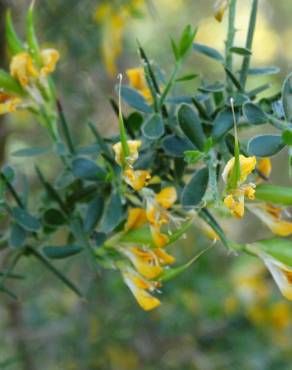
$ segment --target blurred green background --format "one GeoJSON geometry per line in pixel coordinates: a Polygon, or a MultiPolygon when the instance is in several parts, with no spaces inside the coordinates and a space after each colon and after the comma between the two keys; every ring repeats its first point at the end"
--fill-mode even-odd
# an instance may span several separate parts
{"type": "MultiPolygon", "coordinates": [[[[1,295],[0,316],[0,369],[22,370],[172,370],[292,370],[292,305],[282,298],[261,263],[252,258],[229,255],[218,243],[185,273],[163,288],[162,306],[153,312],[145,313],[139,308],[118,273],[101,270],[96,278],[84,260],[78,256],[57,264],[86,292],[87,301],[80,301],[46,270],[29,260],[21,263],[17,269],[28,278],[10,285],[19,295],[19,302],[14,302],[1,295]]],[[[151,57],[166,73],[170,71],[173,61],[169,40],[170,34],[175,38],[186,24],[199,25],[197,41],[224,50],[226,19],[221,25],[213,19],[213,0],[199,0],[107,1],[111,8],[121,14],[130,1],[134,8],[123,16],[123,23],[119,34],[103,19],[96,20],[96,11],[104,2],[96,0],[37,0],[36,7],[38,34],[44,45],[51,45],[60,50],[61,56],[56,75],[58,91],[77,138],[82,144],[88,136],[85,123],[89,118],[105,136],[117,131],[117,121],[107,98],[114,93],[117,73],[139,64],[136,39],[140,41],[151,57]],[[110,74],[104,63],[103,45],[117,46],[120,37],[122,49],[116,63],[117,69],[110,74]]],[[[273,86],[266,93],[271,95],[280,89],[284,77],[291,71],[292,49],[291,0],[259,0],[260,6],[254,48],[253,66],[277,65],[282,69],[278,75],[250,79],[249,84],[272,82],[273,86]]],[[[17,113],[5,118],[0,128],[2,163],[8,161],[24,173],[33,175],[33,161],[14,157],[12,152],[27,146],[39,146],[47,141],[42,129],[32,122],[32,117],[25,113],[17,113]]],[[[231,236],[237,240],[251,241],[268,233],[253,217],[247,217],[245,222],[227,220],[224,224],[231,236]]],[[[186,238],[171,248],[179,263],[184,263],[210,242],[195,227],[186,238]]],[[[198,73],[210,81],[220,78],[222,71],[216,63],[195,54],[190,54],[183,72],[198,73]]],[[[236,46],[244,45],[250,0],[238,0],[236,46]]],[[[20,0],[1,0],[2,4],[12,8],[17,27],[21,33],[24,15],[30,1],[20,0]]],[[[287,161],[284,152],[273,160],[274,169],[273,180],[282,183],[288,181],[282,174],[287,171],[287,161]]],[[[47,157],[37,159],[48,173],[54,174],[59,170],[47,157]]],[[[181,88],[186,92],[195,91],[196,82],[187,82],[181,88]]],[[[1,255],[0,265],[6,257],[1,255]]],[[[2,58],[1,64],[9,63],[2,58]]]]}

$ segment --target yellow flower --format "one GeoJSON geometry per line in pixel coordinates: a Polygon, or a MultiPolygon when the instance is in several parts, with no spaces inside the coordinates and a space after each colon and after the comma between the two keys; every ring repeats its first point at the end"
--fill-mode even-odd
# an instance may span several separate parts
{"type": "MultiPolygon", "coordinates": [[[[230,189],[227,195],[224,199],[224,204],[230,211],[232,215],[238,218],[242,218],[244,215],[244,209],[245,197],[253,201],[255,197],[255,185],[251,183],[249,184],[242,184],[247,180],[248,176],[252,173],[255,168],[256,164],[256,157],[246,157],[240,154],[239,158],[240,170],[240,175],[238,183],[236,189],[230,189]]],[[[228,184],[230,177],[232,173],[235,161],[235,158],[231,158],[227,163],[223,171],[222,176],[224,182],[228,184]]]]}
{"type": "MultiPolygon", "coordinates": [[[[240,184],[246,181],[247,177],[254,171],[257,161],[255,156],[250,157],[246,157],[243,155],[239,155],[240,172],[240,176],[239,181],[240,184]]],[[[233,156],[227,163],[222,174],[222,177],[225,183],[228,183],[228,181],[233,169],[235,161],[235,159],[233,156]]]]}
{"type": "Polygon", "coordinates": [[[163,207],[163,208],[167,209],[173,206],[177,199],[177,193],[175,188],[173,187],[167,187],[163,189],[156,195],[155,200],[157,200],[155,201],[163,207]]]}
{"type": "Polygon", "coordinates": [[[33,63],[32,57],[27,52],[23,52],[14,56],[11,61],[10,66],[10,72],[11,76],[17,79],[23,87],[27,86],[28,85],[31,78],[35,78],[39,77],[39,73],[37,69],[35,67],[33,63]]]}
{"type": "MultiPolygon", "coordinates": [[[[138,158],[138,150],[142,144],[143,143],[139,140],[128,140],[127,142],[129,150],[130,153],[128,158],[126,158],[126,162],[130,165],[132,165],[138,158]]],[[[113,145],[113,149],[115,153],[115,159],[117,163],[121,166],[123,165],[123,161],[122,144],[123,143],[119,142],[113,145]]]]}
{"type": "Polygon", "coordinates": [[[159,227],[151,225],[150,227],[153,240],[156,246],[160,248],[164,247],[168,242],[169,241],[169,237],[165,234],[161,232],[159,227]]]}
{"type": "Polygon", "coordinates": [[[151,177],[149,171],[143,170],[134,170],[131,168],[129,168],[124,171],[123,175],[126,183],[132,187],[135,191],[139,191],[144,187],[145,187],[148,181],[151,177]]]}
{"type": "Polygon", "coordinates": [[[0,93],[0,115],[7,113],[10,113],[15,111],[17,107],[21,102],[21,99],[17,97],[1,92],[0,93]]]}
{"type": "Polygon", "coordinates": [[[284,329],[290,325],[291,321],[291,312],[290,305],[283,301],[284,302],[277,302],[272,305],[270,309],[270,321],[275,328],[280,329],[284,329]]]}
{"type": "Polygon", "coordinates": [[[281,292],[283,296],[289,300],[292,300],[292,267],[288,266],[271,256],[267,254],[262,252],[258,252],[258,255],[263,261],[270,272],[274,280],[281,292]]]}
{"type": "Polygon", "coordinates": [[[160,248],[155,248],[153,251],[158,258],[160,264],[163,265],[169,265],[174,263],[175,262],[175,258],[171,255],[167,253],[164,249],[160,248]]]}
{"type": "Polygon", "coordinates": [[[163,269],[159,264],[156,255],[152,251],[148,251],[137,247],[130,248],[125,248],[121,250],[130,260],[139,274],[148,279],[153,279],[160,275],[163,269]]]}
{"type": "Polygon", "coordinates": [[[217,1],[214,6],[214,15],[215,19],[219,22],[222,22],[223,17],[226,10],[229,4],[229,0],[217,0],[217,1]]]}
{"type": "Polygon", "coordinates": [[[270,176],[272,170],[272,166],[271,161],[268,157],[264,158],[261,158],[258,163],[257,168],[258,172],[266,179],[268,179],[270,176]]]}
{"type": "Polygon", "coordinates": [[[147,101],[150,102],[152,101],[152,97],[150,89],[148,87],[145,77],[144,69],[142,68],[132,68],[132,69],[125,70],[129,80],[129,82],[131,87],[135,89],[142,94],[147,101]]]}
{"type": "Polygon", "coordinates": [[[60,57],[59,53],[57,50],[53,49],[45,49],[41,51],[41,55],[42,65],[43,65],[40,72],[42,74],[40,75],[46,76],[54,72],[55,70],[56,63],[57,63],[60,57]]]}
{"type": "Polygon", "coordinates": [[[124,228],[125,228],[126,231],[128,231],[132,229],[136,229],[139,228],[145,224],[146,224],[147,220],[146,212],[144,209],[140,208],[133,208],[129,210],[128,215],[127,221],[124,228]]]}
{"type": "Polygon", "coordinates": [[[42,66],[40,70],[35,66],[32,58],[29,53],[25,52],[20,53],[14,56],[11,61],[10,66],[10,73],[12,77],[16,78],[23,87],[25,87],[30,84],[33,79],[37,79],[41,76],[46,76],[51,73],[55,70],[55,66],[59,58],[59,54],[57,50],[53,49],[43,49],[41,53],[42,66]]]}
{"type": "Polygon", "coordinates": [[[292,222],[282,220],[282,216],[284,209],[280,207],[276,207],[270,204],[254,204],[248,206],[249,210],[257,216],[273,233],[277,235],[286,237],[292,234],[292,222]]]}
{"type": "Polygon", "coordinates": [[[134,270],[128,269],[123,272],[123,277],[126,284],[129,288],[133,294],[139,305],[146,311],[148,311],[160,306],[161,302],[155,297],[151,295],[148,291],[152,291],[155,290],[156,285],[154,282],[150,282],[144,279],[138,274],[134,270]]]}

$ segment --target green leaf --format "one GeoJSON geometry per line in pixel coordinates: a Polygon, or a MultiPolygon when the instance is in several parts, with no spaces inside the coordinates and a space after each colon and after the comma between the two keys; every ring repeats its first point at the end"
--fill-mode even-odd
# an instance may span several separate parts
{"type": "Polygon", "coordinates": [[[214,121],[212,132],[212,136],[214,140],[218,141],[231,129],[232,129],[234,124],[233,119],[232,111],[230,109],[226,108],[218,114],[214,121]]]}
{"type": "Polygon", "coordinates": [[[32,2],[30,6],[27,14],[26,23],[26,38],[29,50],[29,52],[31,55],[33,59],[37,64],[39,66],[41,66],[41,62],[40,51],[35,31],[33,19],[34,15],[34,2],[32,2]]]}
{"type": "Polygon", "coordinates": [[[142,128],[143,135],[147,138],[151,140],[155,140],[161,137],[164,133],[164,123],[162,118],[160,114],[156,113],[155,113],[148,118],[143,125],[142,128]]]}
{"type": "Polygon", "coordinates": [[[182,138],[175,135],[167,135],[162,142],[162,146],[167,155],[169,155],[175,157],[179,157],[179,158],[184,156],[184,152],[186,151],[195,149],[195,148],[192,143],[188,139],[184,137],[182,138]]]}
{"type": "Polygon", "coordinates": [[[258,157],[269,157],[274,155],[281,151],[285,145],[282,139],[281,135],[259,135],[254,137],[249,141],[248,146],[248,153],[252,155],[254,155],[258,157]]]}
{"type": "Polygon", "coordinates": [[[145,99],[140,93],[133,89],[127,86],[121,86],[121,96],[126,103],[133,108],[144,113],[153,113],[152,109],[148,104],[145,99]]]}
{"type": "Polygon", "coordinates": [[[85,158],[80,157],[72,161],[72,171],[75,176],[82,179],[90,181],[104,181],[107,175],[104,169],[99,166],[93,161],[86,158],[85,158]]]}
{"type": "Polygon", "coordinates": [[[183,82],[193,80],[199,76],[198,74],[188,74],[183,76],[182,76],[176,79],[175,81],[178,82],[183,82]]]}
{"type": "Polygon", "coordinates": [[[249,49],[242,47],[234,47],[236,46],[232,47],[228,50],[231,52],[239,55],[244,56],[252,55],[252,51],[249,49]]]}
{"type": "Polygon", "coordinates": [[[138,131],[141,127],[143,123],[143,117],[140,113],[136,112],[132,112],[127,118],[125,123],[127,128],[130,129],[134,131],[138,131]]]}
{"type": "Polygon", "coordinates": [[[224,62],[224,59],[222,55],[215,49],[208,46],[197,43],[193,43],[193,49],[198,52],[208,57],[220,62],[224,62]]]}
{"type": "Polygon", "coordinates": [[[209,168],[205,167],[201,169],[197,171],[196,171],[189,183],[187,184],[183,190],[182,195],[182,205],[185,207],[193,207],[197,206],[201,203],[204,196],[206,192],[208,186],[209,174],[208,169],[209,168]]]}
{"type": "Polygon", "coordinates": [[[82,247],[77,245],[71,244],[63,246],[44,246],[42,250],[45,256],[51,259],[62,259],[67,258],[80,253],[83,249],[82,247]]]}
{"type": "Polygon", "coordinates": [[[12,248],[20,248],[24,246],[26,241],[27,233],[27,231],[17,223],[13,223],[10,230],[10,236],[9,243],[12,248]]]}
{"type": "Polygon", "coordinates": [[[196,112],[189,106],[183,103],[178,110],[178,119],[180,126],[182,130],[186,136],[195,146],[197,148],[202,151],[204,150],[204,146],[206,139],[202,126],[201,122],[196,112]]]}
{"type": "Polygon", "coordinates": [[[252,125],[259,125],[267,123],[267,118],[265,114],[260,107],[255,104],[251,102],[246,102],[243,106],[243,113],[248,122],[252,125]]]}
{"type": "Polygon", "coordinates": [[[173,53],[176,61],[178,61],[180,58],[180,54],[175,42],[172,38],[170,39],[173,53]]]}
{"type": "Polygon", "coordinates": [[[33,147],[35,148],[24,148],[16,151],[11,154],[12,156],[19,157],[32,157],[41,155],[46,153],[51,149],[49,148],[33,147]]]}
{"type": "Polygon", "coordinates": [[[283,107],[285,114],[286,119],[288,122],[292,122],[292,73],[290,73],[286,79],[285,79],[282,90],[282,99],[283,107]]]}
{"type": "Polygon", "coordinates": [[[206,93],[219,93],[224,91],[225,87],[225,85],[219,82],[216,82],[216,83],[208,85],[201,86],[197,89],[201,92],[206,93]]]}
{"type": "Polygon", "coordinates": [[[6,14],[6,28],[5,26],[6,32],[6,41],[9,52],[12,56],[19,53],[23,52],[25,50],[24,46],[22,42],[19,38],[14,28],[10,10],[8,10],[6,14]]]}
{"type": "Polygon", "coordinates": [[[189,164],[193,164],[193,165],[200,161],[204,156],[204,153],[201,152],[196,150],[191,150],[193,151],[187,151],[183,154],[185,154],[185,161],[189,164]]]}
{"type": "Polygon", "coordinates": [[[84,230],[85,232],[90,233],[94,230],[101,219],[101,218],[103,214],[104,206],[104,199],[102,196],[98,195],[89,202],[84,220],[84,226],[83,224],[84,230]]]}
{"type": "Polygon", "coordinates": [[[268,202],[281,205],[291,206],[292,204],[292,189],[291,187],[287,187],[268,184],[260,184],[256,186],[256,191],[255,195],[256,199],[261,201],[268,202]]]}
{"type": "Polygon", "coordinates": [[[123,219],[124,216],[123,207],[120,195],[117,193],[113,193],[109,201],[106,206],[102,220],[101,224],[100,229],[101,232],[108,233],[112,231],[120,224],[123,219]]]}
{"type": "Polygon", "coordinates": [[[282,134],[282,138],[284,143],[287,145],[292,146],[292,130],[285,130],[282,134]]]}
{"type": "Polygon", "coordinates": [[[46,225],[54,227],[57,227],[62,225],[66,223],[66,218],[63,214],[62,212],[55,208],[49,208],[51,209],[47,209],[43,214],[43,221],[46,225]]]}
{"type": "Polygon", "coordinates": [[[41,225],[37,218],[36,218],[31,215],[24,209],[19,207],[16,207],[12,209],[12,216],[17,223],[26,230],[29,231],[35,232],[39,230],[41,226],[41,225]]]}
{"type": "Polygon", "coordinates": [[[181,59],[186,55],[192,46],[193,41],[195,37],[197,30],[192,30],[192,28],[189,24],[188,26],[186,26],[182,33],[182,34],[181,38],[179,42],[179,54],[181,59]]]}
{"type": "Polygon", "coordinates": [[[4,90],[5,92],[18,95],[23,95],[24,93],[24,91],[19,83],[12,77],[6,72],[4,70],[0,69],[0,88],[4,90]]]}
{"type": "Polygon", "coordinates": [[[228,77],[233,84],[239,92],[242,92],[243,90],[243,86],[242,88],[241,84],[237,78],[233,73],[234,72],[230,71],[227,67],[224,67],[224,69],[228,77]]]}
{"type": "Polygon", "coordinates": [[[264,75],[269,75],[276,74],[280,72],[280,68],[273,66],[269,67],[265,67],[255,68],[251,68],[248,70],[248,74],[251,75],[257,76],[264,75]]]}
{"type": "Polygon", "coordinates": [[[199,252],[198,254],[185,264],[184,265],[172,268],[165,269],[161,275],[159,277],[159,281],[166,282],[171,280],[175,278],[179,275],[185,271],[206,252],[214,245],[212,245],[199,252]]]}
{"type": "Polygon", "coordinates": [[[262,240],[247,245],[247,249],[253,251],[261,251],[273,257],[277,260],[288,266],[292,266],[292,255],[291,240],[284,239],[280,238],[271,238],[273,239],[262,240]]]}

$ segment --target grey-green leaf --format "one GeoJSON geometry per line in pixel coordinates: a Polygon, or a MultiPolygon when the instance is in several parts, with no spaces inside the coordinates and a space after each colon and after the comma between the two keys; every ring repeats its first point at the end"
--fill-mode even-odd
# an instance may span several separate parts
{"type": "Polygon", "coordinates": [[[162,118],[160,114],[155,113],[148,118],[143,125],[142,128],[143,135],[147,138],[153,140],[160,138],[164,133],[164,123],[162,118]]]}
{"type": "Polygon", "coordinates": [[[252,125],[259,125],[267,123],[267,118],[265,114],[260,107],[255,104],[251,102],[246,102],[243,106],[243,113],[248,122],[252,125]]]}
{"type": "Polygon", "coordinates": [[[89,233],[93,231],[98,223],[100,221],[103,214],[104,206],[104,200],[102,196],[99,195],[92,199],[88,205],[88,206],[84,221],[84,230],[89,233]]]}
{"type": "Polygon", "coordinates": [[[40,229],[41,225],[37,218],[34,217],[28,213],[25,209],[17,207],[16,207],[12,209],[12,215],[15,221],[26,230],[34,232],[38,231],[40,229]]]}
{"type": "Polygon", "coordinates": [[[195,172],[195,173],[188,184],[185,187],[182,194],[182,205],[185,207],[191,207],[198,206],[201,202],[207,190],[209,177],[208,168],[205,167],[195,172]]]}
{"type": "Polygon", "coordinates": [[[105,180],[106,174],[105,170],[99,166],[93,161],[86,158],[80,158],[82,157],[75,159],[72,163],[72,170],[75,176],[79,178],[91,181],[101,181],[105,180]]]}
{"type": "Polygon", "coordinates": [[[286,79],[285,79],[282,90],[282,99],[283,107],[285,114],[286,120],[290,122],[292,122],[292,73],[290,73],[286,79]]]}
{"type": "Polygon", "coordinates": [[[16,248],[20,248],[24,246],[25,244],[27,233],[27,231],[17,223],[13,223],[10,230],[10,238],[9,243],[11,247],[16,248]]]}
{"type": "Polygon", "coordinates": [[[178,111],[178,119],[180,126],[182,130],[186,136],[199,150],[203,151],[206,138],[202,126],[201,122],[197,114],[190,106],[186,104],[182,104],[178,111]]]}
{"type": "Polygon", "coordinates": [[[67,258],[71,256],[75,255],[81,252],[84,249],[80,246],[76,245],[68,245],[64,246],[47,246],[43,247],[43,252],[45,256],[51,259],[60,259],[67,258]]]}
{"type": "Polygon", "coordinates": [[[215,119],[213,126],[212,132],[212,136],[215,140],[219,140],[234,126],[234,122],[232,112],[230,109],[223,109],[225,110],[221,111],[215,119]]]}
{"type": "Polygon", "coordinates": [[[48,152],[49,150],[49,148],[34,147],[35,148],[24,148],[16,151],[12,153],[13,156],[18,157],[32,157],[41,155],[48,152]]]}
{"type": "Polygon", "coordinates": [[[165,152],[169,155],[175,157],[183,157],[185,151],[192,150],[196,149],[192,143],[186,138],[182,138],[175,135],[169,135],[167,136],[166,136],[162,143],[162,146],[165,152]]]}
{"type": "Polygon", "coordinates": [[[147,103],[145,99],[140,93],[133,89],[127,86],[122,86],[121,89],[121,95],[123,99],[128,105],[137,110],[146,113],[152,113],[152,109],[147,103]]]}
{"type": "Polygon", "coordinates": [[[249,141],[248,146],[248,152],[250,155],[254,155],[260,157],[267,157],[272,156],[276,154],[281,150],[282,150],[285,145],[280,135],[260,135],[255,137],[254,137],[249,141]]]}
{"type": "Polygon", "coordinates": [[[211,47],[201,44],[197,43],[193,43],[193,49],[198,52],[205,55],[206,56],[215,60],[220,61],[218,62],[223,62],[224,60],[223,56],[215,49],[211,47]]]}
{"type": "Polygon", "coordinates": [[[119,194],[117,193],[113,193],[109,201],[106,206],[102,221],[102,223],[100,229],[101,232],[108,233],[115,229],[120,223],[122,221],[124,213],[121,198],[119,194]]]}

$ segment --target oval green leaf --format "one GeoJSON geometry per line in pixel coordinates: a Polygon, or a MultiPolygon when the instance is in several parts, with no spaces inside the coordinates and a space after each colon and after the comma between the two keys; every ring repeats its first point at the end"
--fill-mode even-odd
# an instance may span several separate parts
{"type": "Polygon", "coordinates": [[[144,136],[150,140],[154,140],[160,138],[164,133],[164,123],[162,117],[158,114],[156,113],[152,115],[145,122],[142,127],[142,131],[144,136]]]}
{"type": "Polygon", "coordinates": [[[102,181],[106,178],[106,173],[104,169],[100,167],[93,161],[86,158],[80,158],[82,157],[75,159],[72,163],[72,170],[74,175],[79,178],[91,181],[102,181]]]}
{"type": "Polygon", "coordinates": [[[269,157],[274,155],[281,151],[285,145],[282,139],[281,135],[260,135],[251,139],[248,144],[248,152],[250,155],[254,155],[258,157],[269,157]]]}
{"type": "Polygon", "coordinates": [[[190,181],[185,187],[182,193],[182,205],[185,207],[191,207],[198,206],[201,202],[206,192],[208,185],[209,175],[208,168],[206,167],[196,171],[194,175],[190,181]]]}
{"type": "Polygon", "coordinates": [[[246,102],[243,106],[243,113],[248,122],[252,125],[259,125],[267,123],[267,118],[265,114],[260,107],[255,104],[251,102],[246,102]]]}

